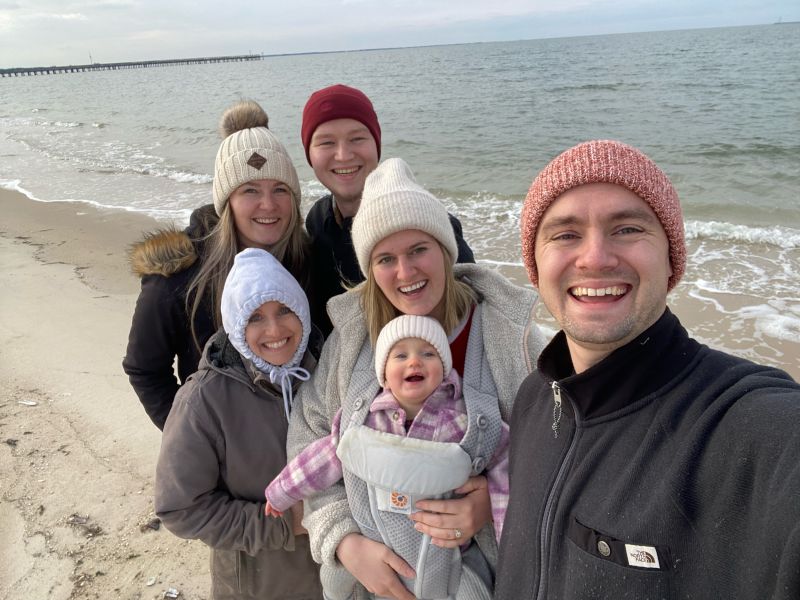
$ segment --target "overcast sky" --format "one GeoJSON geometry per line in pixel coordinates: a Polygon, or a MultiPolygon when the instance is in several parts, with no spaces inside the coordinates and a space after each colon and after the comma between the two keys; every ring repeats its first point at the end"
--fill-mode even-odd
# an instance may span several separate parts
{"type": "Polygon", "coordinates": [[[522,39],[772,23],[780,19],[786,21],[800,20],[799,0],[356,0],[252,0],[244,1],[172,0],[0,0],[0,68],[77,64],[109,62],[259,53],[272,54],[522,39]]]}

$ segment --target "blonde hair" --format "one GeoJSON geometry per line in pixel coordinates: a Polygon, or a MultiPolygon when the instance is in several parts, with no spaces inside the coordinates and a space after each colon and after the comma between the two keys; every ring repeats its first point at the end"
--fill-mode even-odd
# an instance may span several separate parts
{"type": "MultiPolygon", "coordinates": [[[[477,296],[470,286],[455,278],[450,254],[446,248],[437,240],[443,254],[444,268],[443,317],[440,323],[448,336],[467,315],[472,305],[477,302],[477,296]]],[[[372,346],[375,347],[380,332],[387,323],[402,314],[386,297],[378,285],[370,264],[366,274],[366,281],[357,287],[360,291],[360,300],[372,346]]]]}
{"type": "MultiPolygon", "coordinates": [[[[224,111],[218,128],[223,139],[219,152],[229,144],[234,133],[250,129],[254,132],[261,132],[261,139],[268,141],[276,157],[280,159],[276,164],[282,168],[270,174],[269,178],[277,179],[289,187],[292,197],[292,208],[288,225],[284,235],[274,244],[266,249],[290,272],[306,291],[309,287],[308,271],[304,267],[305,258],[309,255],[310,241],[304,229],[300,209],[300,190],[296,172],[285,149],[269,131],[265,131],[268,126],[268,116],[259,104],[251,100],[241,100],[224,111]]],[[[187,288],[186,305],[192,337],[199,350],[202,346],[197,334],[195,323],[196,316],[207,301],[211,309],[214,327],[219,328],[222,322],[220,306],[223,287],[236,255],[241,248],[233,214],[227,195],[217,197],[218,192],[217,185],[220,157],[218,153],[215,169],[214,187],[215,207],[220,217],[218,222],[206,236],[199,239],[202,250],[199,269],[187,288]]]]}
{"type": "MultiPolygon", "coordinates": [[[[199,270],[188,286],[186,297],[186,307],[191,328],[192,337],[199,350],[202,346],[195,327],[195,317],[205,301],[209,302],[212,311],[214,327],[219,328],[222,322],[220,307],[222,292],[228,273],[233,265],[234,258],[240,249],[238,235],[230,203],[226,203],[219,220],[217,224],[203,240],[203,253],[199,270]]],[[[293,205],[287,230],[277,242],[267,249],[295,278],[304,290],[308,291],[309,283],[308,270],[304,268],[305,259],[310,250],[310,241],[303,227],[298,203],[293,195],[293,205]]]]}

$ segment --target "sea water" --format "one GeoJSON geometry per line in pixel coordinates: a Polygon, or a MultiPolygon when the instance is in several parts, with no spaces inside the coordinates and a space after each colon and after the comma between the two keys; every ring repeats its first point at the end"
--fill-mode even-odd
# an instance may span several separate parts
{"type": "Polygon", "coordinates": [[[773,25],[268,57],[261,61],[52,75],[0,79],[0,186],[20,190],[34,200],[85,202],[112,209],[141,211],[164,221],[186,222],[192,209],[210,201],[214,158],[220,139],[216,127],[223,109],[240,98],[255,98],[269,112],[271,128],[286,145],[300,173],[305,209],[324,191],[307,164],[299,136],[302,107],[312,91],[336,82],[363,89],[373,101],[383,129],[382,157],[400,156],[408,161],[420,181],[462,219],[465,234],[479,261],[497,267],[520,284],[526,282],[521,266],[518,221],[522,201],[533,177],[552,157],[581,140],[603,138],[619,139],[642,149],[667,172],[681,195],[690,253],[687,274],[675,293],[699,316],[690,329],[702,340],[799,373],[800,321],[800,75],[800,24],[773,25]]]}

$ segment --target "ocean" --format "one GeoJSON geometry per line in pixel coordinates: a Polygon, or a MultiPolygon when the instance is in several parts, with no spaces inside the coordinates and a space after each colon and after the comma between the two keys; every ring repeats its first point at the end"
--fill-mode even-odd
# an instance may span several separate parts
{"type": "MultiPolygon", "coordinates": [[[[690,254],[687,274],[674,293],[677,311],[693,335],[710,344],[800,374],[800,171],[800,24],[772,25],[267,57],[262,61],[6,78],[0,78],[0,186],[21,191],[33,200],[87,203],[111,210],[141,211],[163,221],[185,223],[192,209],[210,201],[214,157],[220,140],[216,127],[223,109],[240,98],[255,98],[270,115],[270,127],[285,143],[299,171],[306,209],[323,191],[306,162],[299,137],[301,110],[311,91],[337,82],[363,89],[373,101],[383,128],[383,158],[398,156],[408,161],[420,181],[460,217],[478,261],[497,267],[521,285],[526,283],[520,257],[518,223],[521,203],[533,177],[555,155],[583,139],[618,138],[643,150],[669,174],[682,199],[690,254]]],[[[541,320],[551,332],[555,326],[543,310],[541,320]]]]}

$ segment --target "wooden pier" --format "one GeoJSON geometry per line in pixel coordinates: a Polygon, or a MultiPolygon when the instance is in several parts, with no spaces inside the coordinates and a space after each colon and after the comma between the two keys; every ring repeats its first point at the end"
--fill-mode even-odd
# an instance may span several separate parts
{"type": "Polygon", "coordinates": [[[250,61],[261,60],[264,56],[260,54],[243,55],[160,60],[112,63],[95,63],[80,65],[40,67],[29,67],[0,69],[0,77],[10,77],[34,75],[44,75],[93,71],[118,70],[184,65],[250,61]]]}

